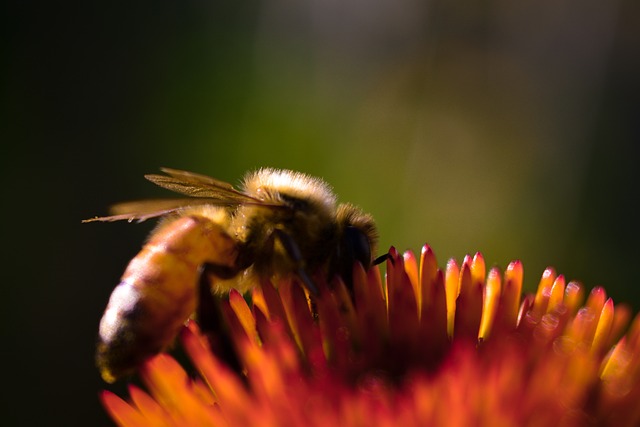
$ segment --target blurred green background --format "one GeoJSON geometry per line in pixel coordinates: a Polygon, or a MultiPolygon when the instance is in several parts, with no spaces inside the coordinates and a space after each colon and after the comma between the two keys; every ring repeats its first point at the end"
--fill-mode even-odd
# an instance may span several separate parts
{"type": "MultiPolygon", "coordinates": [[[[381,234],[381,248],[418,249],[428,241],[443,266],[448,258],[482,251],[489,266],[505,267],[513,258],[524,261],[526,288],[532,290],[547,265],[589,287],[603,284],[614,299],[640,309],[640,289],[635,268],[640,257],[637,213],[640,151],[640,7],[636,0],[547,0],[535,2],[410,0],[368,1],[185,1],[176,2],[9,2],[2,7],[2,96],[1,117],[3,204],[2,354],[7,378],[2,413],[9,425],[111,426],[97,399],[104,386],[92,364],[97,325],[109,295],[129,259],[137,252],[152,224],[80,224],[81,219],[105,213],[108,205],[117,201],[167,195],[141,178],[161,166],[191,170],[236,183],[246,171],[263,166],[295,169],[326,178],[343,201],[352,201],[376,216],[381,234]]],[[[124,394],[124,385],[109,387],[124,394]]]]}

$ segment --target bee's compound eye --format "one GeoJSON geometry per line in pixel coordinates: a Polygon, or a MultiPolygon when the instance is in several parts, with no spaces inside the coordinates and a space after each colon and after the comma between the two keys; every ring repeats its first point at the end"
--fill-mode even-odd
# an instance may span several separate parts
{"type": "Polygon", "coordinates": [[[350,265],[345,265],[345,268],[351,269],[353,263],[357,261],[361,263],[365,268],[369,268],[371,263],[371,244],[366,234],[356,227],[351,226],[347,226],[342,237],[340,252],[344,261],[350,265]]]}

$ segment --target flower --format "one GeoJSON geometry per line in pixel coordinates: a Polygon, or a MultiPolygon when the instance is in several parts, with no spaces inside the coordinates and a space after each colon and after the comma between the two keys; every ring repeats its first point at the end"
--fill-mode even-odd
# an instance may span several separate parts
{"type": "Polygon", "coordinates": [[[616,306],[601,287],[594,288],[587,297],[581,284],[568,282],[551,268],[544,271],[535,295],[522,296],[523,267],[519,261],[511,262],[503,274],[495,267],[487,272],[482,254],[465,258],[461,264],[451,259],[444,270],[439,269],[433,251],[426,245],[418,261],[412,251],[401,254],[391,248],[384,282],[377,266],[366,272],[359,264],[354,267],[351,287],[339,280],[320,284],[320,296],[310,301],[296,281],[278,283],[277,290],[268,280],[254,289],[250,304],[235,290],[219,303],[228,333],[234,345],[237,368],[211,349],[213,342],[192,320],[184,329],[180,340],[199,375],[192,376],[170,356],[163,353],[147,361],[140,372],[148,391],[130,385],[130,402],[106,391],[101,395],[105,407],[119,426],[392,426],[457,426],[638,425],[640,414],[640,316],[631,321],[631,311],[624,306],[616,306]]]}

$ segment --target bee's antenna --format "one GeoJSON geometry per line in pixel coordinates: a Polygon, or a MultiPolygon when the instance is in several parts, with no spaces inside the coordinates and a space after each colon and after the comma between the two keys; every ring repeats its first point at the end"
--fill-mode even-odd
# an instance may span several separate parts
{"type": "Polygon", "coordinates": [[[379,256],[372,261],[372,266],[375,266],[380,264],[386,261],[386,260],[390,260],[392,263],[393,265],[394,261],[393,258],[388,252],[384,254],[379,256]]]}
{"type": "Polygon", "coordinates": [[[301,280],[312,295],[317,296],[318,296],[318,290],[316,286],[304,269],[305,268],[299,267],[296,272],[301,280]]]}

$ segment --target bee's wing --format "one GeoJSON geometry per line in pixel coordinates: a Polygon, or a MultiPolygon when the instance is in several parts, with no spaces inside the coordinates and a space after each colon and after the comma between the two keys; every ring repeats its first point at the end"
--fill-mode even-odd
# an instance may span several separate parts
{"type": "Polygon", "coordinates": [[[183,208],[189,206],[208,204],[221,204],[214,200],[203,198],[196,199],[182,198],[177,199],[154,199],[123,202],[113,205],[108,209],[112,215],[87,219],[82,221],[83,223],[100,221],[103,222],[110,222],[122,220],[143,222],[148,219],[165,215],[183,208]]]}
{"type": "Polygon", "coordinates": [[[152,218],[162,216],[188,206],[203,205],[231,206],[244,205],[258,205],[273,208],[286,208],[283,204],[272,202],[268,203],[237,190],[230,184],[207,176],[185,171],[166,168],[160,169],[168,175],[159,175],[155,174],[145,175],[146,179],[166,189],[191,196],[191,198],[144,200],[129,202],[125,202],[114,205],[109,209],[112,215],[108,216],[90,218],[82,222],[105,221],[109,222],[123,220],[132,221],[136,220],[140,222],[152,218]]]}
{"type": "Polygon", "coordinates": [[[207,176],[190,172],[166,168],[160,169],[168,175],[161,175],[153,174],[145,175],[145,178],[159,186],[172,191],[187,195],[191,197],[206,198],[219,201],[220,204],[228,205],[239,204],[262,204],[263,202],[236,189],[231,184],[207,176]]]}
{"type": "Polygon", "coordinates": [[[192,172],[169,168],[161,167],[160,170],[170,176],[177,179],[195,184],[205,185],[213,185],[217,186],[221,188],[226,188],[232,190],[235,188],[231,184],[205,175],[192,172]]]}

